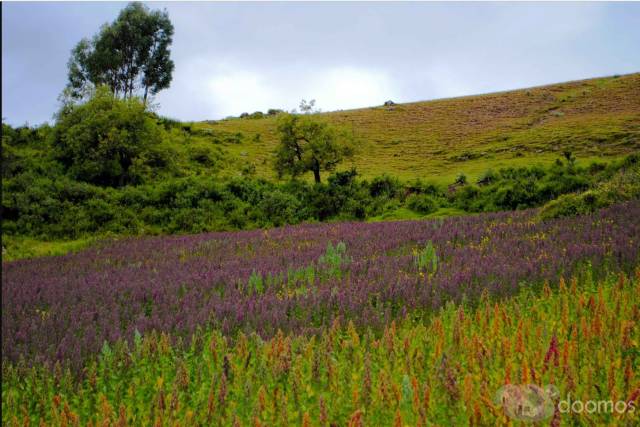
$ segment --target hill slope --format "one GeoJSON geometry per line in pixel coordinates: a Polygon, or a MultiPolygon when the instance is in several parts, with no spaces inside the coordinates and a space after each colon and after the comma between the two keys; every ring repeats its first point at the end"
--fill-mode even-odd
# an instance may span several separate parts
{"type": "MultiPolygon", "coordinates": [[[[344,164],[343,169],[354,165],[362,175],[369,177],[386,173],[403,178],[429,177],[441,182],[450,182],[459,171],[475,177],[487,169],[513,164],[546,163],[555,159],[565,150],[571,150],[580,160],[617,156],[640,150],[640,73],[628,75],[585,80],[499,93],[368,108],[318,114],[323,118],[352,130],[359,143],[358,153],[352,162],[344,164]]],[[[273,178],[270,159],[277,140],[275,116],[266,116],[260,119],[238,118],[193,124],[195,129],[213,134],[242,133],[240,143],[225,143],[227,152],[254,165],[259,176],[273,178]]]]}

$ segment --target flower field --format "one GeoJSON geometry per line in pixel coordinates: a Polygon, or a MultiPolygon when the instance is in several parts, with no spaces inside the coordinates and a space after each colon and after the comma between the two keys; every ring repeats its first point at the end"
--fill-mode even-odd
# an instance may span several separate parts
{"type": "Polygon", "coordinates": [[[538,222],[535,211],[489,214],[420,222],[314,224],[270,230],[121,240],[71,255],[3,263],[2,298],[3,425],[36,425],[340,425],[493,425],[511,423],[508,412],[494,396],[504,384],[554,385],[560,397],[624,401],[626,412],[566,414],[556,408],[544,422],[553,424],[633,424],[639,417],[631,408],[640,395],[640,355],[638,323],[640,319],[640,201],[613,206],[588,216],[538,222]]]}

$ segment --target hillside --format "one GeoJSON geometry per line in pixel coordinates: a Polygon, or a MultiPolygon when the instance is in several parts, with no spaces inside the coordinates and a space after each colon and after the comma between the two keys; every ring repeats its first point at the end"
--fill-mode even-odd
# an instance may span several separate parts
{"type": "MultiPolygon", "coordinates": [[[[630,75],[591,79],[520,90],[456,98],[324,113],[319,115],[354,132],[360,149],[353,161],[342,168],[355,166],[362,176],[371,177],[386,173],[403,178],[427,177],[443,183],[450,182],[461,171],[474,178],[487,169],[508,165],[526,165],[532,162],[547,163],[557,158],[565,150],[572,151],[581,160],[618,156],[640,150],[640,73],[630,75]]],[[[235,118],[194,124],[194,130],[217,135],[241,133],[240,142],[223,143],[226,151],[243,161],[254,165],[259,176],[272,178],[271,154],[277,142],[276,116],[260,118],[235,118]]]]}
{"type": "Polygon", "coordinates": [[[640,150],[640,73],[494,94],[318,114],[320,118],[351,129],[358,144],[356,158],[339,165],[342,170],[356,166],[358,173],[323,174],[323,185],[311,185],[311,173],[308,182],[276,181],[270,158],[277,145],[276,116],[237,118],[214,122],[182,123],[147,113],[139,104],[113,103],[110,94],[100,94],[66,114],[64,123],[36,128],[3,126],[3,210],[4,256],[11,259],[78,249],[102,236],[187,233],[262,228],[313,221],[418,219],[473,213],[518,210],[539,207],[567,195],[545,213],[549,218],[587,212],[638,196],[638,154],[640,150]],[[119,174],[112,151],[99,156],[109,145],[91,138],[131,124],[129,119],[135,112],[146,127],[131,135],[147,135],[126,146],[137,153],[129,174],[119,174]],[[89,142],[88,149],[66,153],[65,141],[89,142]],[[461,171],[469,178],[449,188],[461,171]],[[505,165],[522,168],[500,170],[505,165]]]}

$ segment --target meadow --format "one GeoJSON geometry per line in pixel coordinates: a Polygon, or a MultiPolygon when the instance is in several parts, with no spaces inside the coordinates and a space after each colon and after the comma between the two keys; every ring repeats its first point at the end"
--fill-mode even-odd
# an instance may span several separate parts
{"type": "Polygon", "coordinates": [[[102,88],[86,103],[71,109],[55,126],[13,127],[3,123],[2,425],[187,426],[382,426],[511,425],[522,422],[562,425],[636,425],[640,394],[638,328],[640,317],[640,139],[640,73],[502,93],[311,115],[351,133],[357,154],[313,184],[304,176],[286,181],[272,176],[278,112],[249,114],[215,122],[183,123],[149,113],[138,100],[118,101],[102,88]],[[126,172],[92,137],[110,129],[114,120],[123,127],[137,123],[136,139],[114,139],[132,160],[126,172]],[[564,410],[567,399],[605,403],[598,412],[564,410]],[[79,141],[95,149],[90,157],[74,145],[79,141]]]}
{"type": "MultiPolygon", "coordinates": [[[[616,158],[640,150],[640,74],[635,74],[578,81],[490,94],[322,113],[317,116],[352,133],[358,143],[355,158],[340,167],[346,170],[354,166],[367,179],[386,173],[404,180],[428,176],[440,184],[450,184],[460,172],[475,180],[490,168],[536,164],[548,165],[566,150],[587,161],[616,158]]],[[[260,177],[275,179],[271,165],[271,153],[277,144],[276,117],[262,113],[216,121],[193,123],[192,128],[199,135],[192,140],[214,141],[242,164],[250,165],[260,177]]],[[[222,174],[238,174],[238,167],[220,170],[222,174]]]]}
{"type": "MultiPolygon", "coordinates": [[[[555,385],[560,397],[621,400],[629,404],[638,400],[638,334],[640,279],[639,269],[640,203],[633,201],[581,216],[538,222],[535,210],[484,214],[436,220],[371,223],[312,224],[265,230],[127,239],[99,245],[72,255],[3,262],[2,305],[2,417],[4,425],[397,425],[508,424],[510,412],[494,397],[505,384],[555,385]]],[[[547,421],[553,424],[632,424],[637,416],[629,405],[623,413],[565,414],[553,409],[547,421]]]]}
{"type": "MultiPolygon", "coordinates": [[[[625,51],[624,38],[601,38],[584,53],[575,34],[588,37],[629,14],[606,10],[598,26],[580,24],[590,14],[577,13],[578,32],[566,28],[520,44],[509,58],[509,46],[499,39],[501,62],[492,63],[486,80],[468,42],[417,67],[414,35],[388,58],[399,63],[372,68],[376,50],[349,53],[349,64],[340,65],[341,54],[323,43],[337,41],[342,30],[361,31],[371,43],[369,10],[356,24],[338,28],[300,27],[294,15],[261,9],[256,21],[227,4],[213,20],[200,8],[187,20],[187,8],[169,7],[181,14],[175,29],[166,10],[132,1],[90,37],[79,39],[67,61],[67,83],[57,99],[53,121],[34,126],[2,120],[2,426],[29,427],[415,427],[549,425],[550,426],[640,426],[640,72],[486,94],[397,104],[372,93],[462,93],[467,83],[477,88],[568,75],[561,63],[538,68],[545,55],[537,57],[534,46],[557,56],[565,39],[588,71],[588,53],[625,51]],[[228,110],[232,105],[259,105],[267,98],[287,103],[292,91],[315,87],[328,103],[368,99],[374,106],[328,112],[303,99],[298,111],[265,104],[266,111],[228,110]],[[171,100],[172,111],[235,115],[192,123],[161,115],[158,100],[171,100]],[[391,72],[409,52],[416,74],[391,72]],[[455,69],[457,57],[471,60],[477,76],[455,69]],[[525,50],[537,70],[518,72],[525,50]],[[204,43],[219,53],[203,56],[193,43],[204,43]],[[174,30],[179,64],[171,59],[174,30]],[[171,97],[155,96],[175,83],[171,97]],[[294,52],[294,64],[283,60],[287,50],[294,52]],[[260,29],[259,46],[252,41],[252,31],[260,29]]],[[[48,92],[61,81],[41,81],[27,69],[46,56],[55,65],[61,47],[96,18],[119,6],[94,7],[81,27],[56,12],[35,29],[33,18],[43,17],[31,5],[8,22],[20,22],[19,42],[7,52],[11,65],[28,64],[11,74],[10,114],[39,117],[48,92]],[[55,49],[32,45],[23,28],[49,34],[56,24],[55,49]],[[42,105],[23,111],[20,104],[36,96],[42,105]]],[[[592,69],[629,70],[630,61],[603,63],[592,69]]],[[[73,5],[72,18],[83,16],[80,5],[73,5]]],[[[440,45],[437,27],[427,39],[440,45]]],[[[504,21],[522,37],[518,22],[504,21]]],[[[360,45],[344,37],[347,51],[360,45]]]]}

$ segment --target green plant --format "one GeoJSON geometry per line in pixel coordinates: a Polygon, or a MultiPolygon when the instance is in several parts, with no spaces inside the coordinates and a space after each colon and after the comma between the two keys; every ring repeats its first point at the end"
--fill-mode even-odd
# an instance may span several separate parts
{"type": "Polygon", "coordinates": [[[78,180],[106,186],[122,186],[141,182],[143,177],[139,170],[140,161],[151,147],[160,142],[164,131],[150,115],[146,113],[143,104],[137,99],[119,100],[105,87],[100,87],[89,101],[81,105],[72,106],[61,115],[53,133],[53,144],[57,159],[64,165],[71,176],[78,180]]]}
{"type": "Polygon", "coordinates": [[[333,277],[342,278],[342,268],[350,263],[351,259],[346,254],[346,246],[344,242],[337,243],[335,248],[330,241],[327,246],[326,253],[318,258],[318,267],[325,277],[333,277]]]}
{"type": "Polygon", "coordinates": [[[436,253],[435,249],[431,241],[428,241],[424,248],[414,250],[414,264],[420,273],[426,273],[432,275],[436,273],[438,265],[438,257],[436,253]]]}
{"type": "Polygon", "coordinates": [[[264,283],[262,275],[253,270],[249,278],[248,283],[248,288],[250,292],[254,292],[259,294],[263,293],[264,289],[264,283]]]}
{"type": "Polygon", "coordinates": [[[438,202],[431,196],[424,194],[412,194],[407,198],[406,203],[409,208],[417,212],[424,214],[429,214],[435,212],[438,208],[438,202]]]}
{"type": "Polygon", "coordinates": [[[456,177],[454,183],[458,185],[465,185],[467,182],[468,181],[467,176],[463,173],[459,173],[456,177]]]}
{"type": "Polygon", "coordinates": [[[319,121],[305,115],[298,115],[286,114],[278,117],[278,132],[280,136],[280,143],[275,152],[275,158],[274,168],[279,176],[289,175],[295,177],[309,171],[313,172],[315,183],[321,183],[320,174],[322,170],[331,171],[345,158],[353,156],[353,152],[348,135],[325,122],[319,121]]]}

